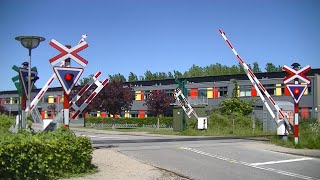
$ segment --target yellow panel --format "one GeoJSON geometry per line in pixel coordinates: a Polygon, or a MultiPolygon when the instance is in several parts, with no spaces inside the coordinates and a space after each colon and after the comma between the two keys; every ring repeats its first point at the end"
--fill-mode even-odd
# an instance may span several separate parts
{"type": "Polygon", "coordinates": [[[125,118],[129,118],[130,116],[130,115],[129,111],[125,111],[125,118]]]}
{"type": "Polygon", "coordinates": [[[48,115],[46,110],[45,113],[45,118],[48,118],[48,115]]]}
{"type": "Polygon", "coordinates": [[[213,98],[213,88],[207,88],[207,98],[213,98]]]}
{"type": "Polygon", "coordinates": [[[13,99],[14,98],[10,97],[10,104],[13,104],[13,99]]]}
{"type": "Polygon", "coordinates": [[[100,111],[97,111],[97,117],[100,117],[101,115],[100,111]]]}
{"type": "Polygon", "coordinates": [[[141,91],[136,91],[135,94],[135,100],[140,101],[141,101],[141,91]]]}
{"type": "Polygon", "coordinates": [[[48,96],[48,103],[54,103],[54,96],[50,95],[52,96],[48,96]]]}
{"type": "MultiPolygon", "coordinates": [[[[304,95],[308,95],[308,89],[307,87],[304,93],[304,95]]],[[[305,83],[303,82],[303,83],[300,84],[307,85],[307,83],[305,83]]]]}
{"type": "Polygon", "coordinates": [[[275,91],[276,95],[275,93],[276,96],[281,96],[282,94],[281,84],[276,84],[276,93],[275,91]]]}

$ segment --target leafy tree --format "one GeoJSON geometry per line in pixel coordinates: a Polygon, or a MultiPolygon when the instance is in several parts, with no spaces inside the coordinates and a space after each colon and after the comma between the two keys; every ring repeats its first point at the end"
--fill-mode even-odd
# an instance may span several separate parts
{"type": "Polygon", "coordinates": [[[138,81],[138,79],[137,75],[132,72],[130,72],[129,75],[128,80],[129,82],[138,81]]]}
{"type": "Polygon", "coordinates": [[[265,68],[266,72],[281,72],[282,71],[282,67],[280,66],[276,67],[273,63],[267,63],[265,68]]]}
{"type": "Polygon", "coordinates": [[[80,79],[79,83],[81,87],[82,86],[86,84],[90,81],[90,78],[91,80],[94,75],[92,74],[87,77],[85,77],[81,79],[80,79]]]}
{"type": "Polygon", "coordinates": [[[98,109],[102,111],[106,111],[113,115],[118,114],[122,114],[120,113],[124,110],[129,110],[132,104],[134,97],[135,97],[133,92],[132,92],[130,87],[123,87],[123,86],[122,82],[118,81],[112,81],[106,85],[100,92],[96,97],[98,106],[99,106],[98,109]]]}
{"type": "Polygon", "coordinates": [[[150,70],[147,70],[144,74],[145,80],[155,80],[154,75],[150,70]]]}
{"type": "Polygon", "coordinates": [[[173,73],[174,71],[174,78],[178,78],[182,77],[182,73],[178,71],[174,70],[173,73]]]}
{"type": "Polygon", "coordinates": [[[0,114],[4,114],[8,112],[8,111],[4,106],[0,105],[0,114]]]}
{"type": "Polygon", "coordinates": [[[124,76],[119,73],[118,74],[112,75],[109,74],[109,81],[115,81],[126,82],[126,80],[124,76]]]}
{"type": "Polygon", "coordinates": [[[204,75],[204,72],[202,67],[197,66],[193,64],[193,66],[184,74],[186,74],[185,77],[200,77],[204,75]]]}
{"type": "Polygon", "coordinates": [[[147,105],[148,109],[152,114],[156,115],[158,119],[157,124],[157,128],[159,128],[159,115],[164,113],[164,112],[169,106],[170,108],[170,104],[174,102],[174,97],[170,96],[167,95],[164,91],[158,90],[152,90],[148,98],[146,100],[145,105],[147,105]]]}
{"type": "Polygon", "coordinates": [[[174,79],[174,76],[170,70],[167,74],[169,80],[170,79],[174,79]]]}
{"type": "Polygon", "coordinates": [[[262,72],[261,71],[259,67],[259,64],[256,62],[254,62],[253,65],[253,69],[251,70],[255,73],[258,72],[262,72]]]}

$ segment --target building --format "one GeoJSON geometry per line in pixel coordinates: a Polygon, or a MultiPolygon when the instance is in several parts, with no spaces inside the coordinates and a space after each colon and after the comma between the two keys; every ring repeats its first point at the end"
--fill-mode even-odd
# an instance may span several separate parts
{"type": "MultiPolygon", "coordinates": [[[[239,97],[245,100],[251,100],[255,99],[254,110],[260,112],[263,108],[263,104],[257,92],[249,80],[246,74],[239,74],[235,75],[229,75],[213,76],[186,78],[187,82],[186,87],[188,91],[188,98],[191,105],[201,104],[205,104],[208,110],[219,105],[221,101],[232,96],[232,92],[235,86],[234,80],[237,81],[239,88],[238,93],[239,97]]],[[[148,116],[147,108],[144,104],[146,99],[152,90],[163,90],[169,94],[172,95],[176,87],[178,87],[174,79],[166,79],[164,80],[141,81],[131,82],[125,82],[123,86],[131,86],[135,94],[135,99],[130,111],[123,112],[120,116],[123,117],[140,117],[142,118],[148,116]]],[[[311,81],[299,104],[299,113],[301,118],[318,117],[318,108],[320,108],[320,69],[312,69],[306,74],[311,80],[311,81]]],[[[294,102],[288,90],[283,83],[283,79],[286,75],[286,72],[266,72],[264,73],[256,73],[255,75],[264,86],[268,92],[274,99],[276,101],[285,101],[294,102]]],[[[63,89],[60,87],[49,88],[38,104],[38,108],[43,119],[44,118],[53,118],[63,107],[63,89]],[[55,106],[54,112],[52,106],[55,106]]],[[[3,106],[13,115],[18,114],[18,104],[19,100],[17,91],[14,90],[10,91],[1,91],[0,94],[1,105],[3,106]]],[[[108,112],[101,112],[92,112],[91,115],[104,117],[113,116],[106,113],[108,112]]],[[[35,97],[36,95],[41,89],[32,90],[32,97],[35,97]]],[[[171,115],[169,111],[167,115],[171,115]]]]}

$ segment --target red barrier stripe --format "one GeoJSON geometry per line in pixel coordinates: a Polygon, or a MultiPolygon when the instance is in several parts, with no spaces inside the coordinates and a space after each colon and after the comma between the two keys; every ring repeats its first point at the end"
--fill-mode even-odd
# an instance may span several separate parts
{"type": "Polygon", "coordinates": [[[269,100],[273,103],[271,104],[275,105],[275,101],[271,98],[273,97],[269,97],[269,100]]]}
{"type": "Polygon", "coordinates": [[[282,111],[280,109],[279,111],[280,116],[281,115],[280,119],[284,118],[284,115],[282,111]]]}
{"type": "Polygon", "coordinates": [[[82,96],[85,91],[86,91],[89,86],[87,83],[81,90],[78,94],[80,96],[82,96]]]}
{"type": "Polygon", "coordinates": [[[94,93],[90,95],[91,96],[87,99],[86,103],[90,103],[93,98],[95,97],[96,93],[95,91],[94,93]]]}
{"type": "Polygon", "coordinates": [[[252,73],[251,69],[248,69],[249,74],[250,72],[251,77],[253,77],[254,79],[255,76],[253,72],[252,73]]]}
{"type": "Polygon", "coordinates": [[[100,71],[93,77],[97,78],[101,73],[100,71]]]}
{"type": "Polygon", "coordinates": [[[223,34],[222,30],[220,28],[219,30],[220,34],[223,34]]]}
{"type": "Polygon", "coordinates": [[[69,53],[67,52],[63,49],[51,41],[50,41],[49,45],[50,45],[56,49],[61,52],[60,54],[50,59],[49,62],[51,63],[64,56],[69,53]]]}
{"type": "Polygon", "coordinates": [[[72,117],[72,119],[75,119],[78,115],[80,112],[80,110],[78,110],[72,117]]]}
{"type": "Polygon", "coordinates": [[[51,83],[52,83],[54,79],[53,77],[48,84],[49,87],[51,83]]]}
{"type": "Polygon", "coordinates": [[[261,83],[259,83],[259,87],[265,92],[266,90],[261,83]]]}
{"type": "Polygon", "coordinates": [[[109,79],[105,79],[102,84],[104,86],[106,83],[107,85],[108,80],[109,79]]]}
{"type": "Polygon", "coordinates": [[[236,56],[240,62],[241,63],[243,64],[244,62],[239,55],[236,55],[236,56]]]}
{"type": "Polygon", "coordinates": [[[30,111],[33,109],[34,105],[32,105],[30,109],[30,111]]]}
{"type": "Polygon", "coordinates": [[[73,104],[73,102],[70,102],[69,105],[70,108],[73,104]]]}
{"type": "Polygon", "coordinates": [[[231,44],[227,39],[226,41],[227,43],[232,50],[233,48],[231,44]]]}
{"type": "Polygon", "coordinates": [[[38,98],[39,99],[41,99],[42,95],[43,97],[44,91],[42,91],[42,92],[38,98]]]}

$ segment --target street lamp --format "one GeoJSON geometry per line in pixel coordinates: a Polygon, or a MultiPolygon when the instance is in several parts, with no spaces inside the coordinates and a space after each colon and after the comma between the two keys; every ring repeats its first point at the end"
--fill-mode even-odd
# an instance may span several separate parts
{"type": "Polygon", "coordinates": [[[15,38],[16,40],[21,42],[22,46],[28,49],[29,51],[29,57],[28,62],[29,60],[28,77],[28,87],[27,98],[29,101],[28,107],[30,105],[31,101],[31,50],[37,47],[40,43],[41,42],[45,40],[45,38],[37,36],[19,36],[15,38]]]}
{"type": "Polygon", "coordinates": [[[41,42],[45,40],[45,38],[37,36],[19,36],[15,38],[16,40],[21,42],[22,46],[28,49],[29,51],[29,59],[28,78],[28,88],[27,97],[30,102],[31,90],[31,50],[37,47],[40,43],[41,42]]]}

